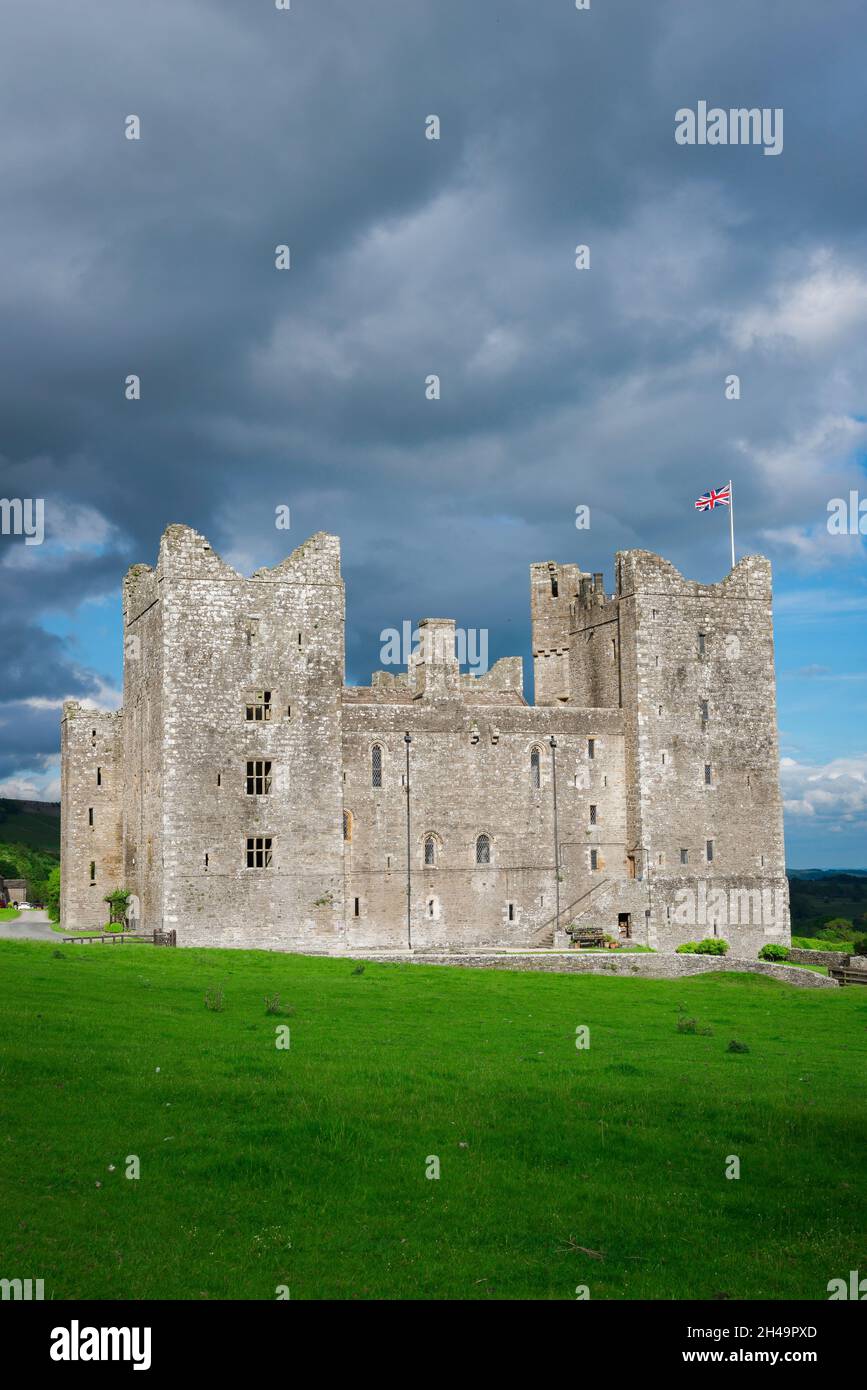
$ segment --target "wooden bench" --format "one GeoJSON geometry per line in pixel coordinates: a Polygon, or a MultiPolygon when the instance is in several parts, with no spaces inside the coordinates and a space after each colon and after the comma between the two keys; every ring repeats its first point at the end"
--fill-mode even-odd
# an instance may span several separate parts
{"type": "Polygon", "coordinates": [[[867,985],[867,971],[856,969],[851,969],[845,966],[830,966],[828,972],[830,977],[839,981],[841,986],[856,984],[867,985]]]}
{"type": "Polygon", "coordinates": [[[571,933],[573,945],[579,948],[599,948],[605,946],[605,934],[600,928],[583,927],[573,929],[571,933]]]}

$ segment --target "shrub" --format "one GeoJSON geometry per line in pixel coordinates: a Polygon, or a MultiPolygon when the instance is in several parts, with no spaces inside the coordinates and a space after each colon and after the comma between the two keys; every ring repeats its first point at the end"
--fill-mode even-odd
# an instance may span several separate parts
{"type": "Polygon", "coordinates": [[[700,1026],[697,1019],[691,1018],[679,1017],[677,1024],[677,1029],[678,1033],[682,1033],[706,1036],[713,1036],[713,1029],[708,1025],[700,1026]]]}
{"type": "Polygon", "coordinates": [[[283,1016],[292,1016],[295,1012],[294,1007],[289,1004],[282,1004],[278,993],[272,996],[266,995],[264,1000],[266,1015],[283,1016]]]}
{"type": "Polygon", "coordinates": [[[734,1053],[749,1053],[750,1049],[748,1045],[742,1042],[735,1040],[731,1040],[728,1045],[727,1052],[734,1053]]]}
{"type": "Polygon", "coordinates": [[[697,942],[687,942],[680,945],[676,948],[676,953],[695,953],[697,950],[697,942]]]}
{"type": "Polygon", "coordinates": [[[363,964],[360,964],[355,967],[351,973],[353,975],[360,975],[364,973],[365,968],[363,964]]]}
{"type": "Polygon", "coordinates": [[[767,943],[759,950],[758,957],[760,960],[773,962],[789,960],[789,952],[788,948],[778,943],[767,943]]]}
{"type": "Polygon", "coordinates": [[[723,939],[714,937],[715,938],[705,938],[696,945],[695,950],[695,954],[718,955],[725,955],[729,950],[729,943],[723,939]]]}

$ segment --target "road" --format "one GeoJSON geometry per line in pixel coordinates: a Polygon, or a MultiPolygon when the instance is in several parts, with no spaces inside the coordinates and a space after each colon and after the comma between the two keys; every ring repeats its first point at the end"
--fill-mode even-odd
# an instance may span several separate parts
{"type": "Polygon", "coordinates": [[[19,917],[11,921],[0,921],[0,939],[39,940],[58,942],[62,940],[62,936],[51,929],[50,920],[47,913],[42,910],[23,911],[19,917]]]}

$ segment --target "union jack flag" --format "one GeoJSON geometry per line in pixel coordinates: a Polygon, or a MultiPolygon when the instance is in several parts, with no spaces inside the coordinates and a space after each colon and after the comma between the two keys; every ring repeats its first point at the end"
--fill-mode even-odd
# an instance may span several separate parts
{"type": "Polygon", "coordinates": [[[700,497],[695,503],[695,508],[701,511],[713,510],[717,505],[731,505],[731,497],[730,484],[726,484],[719,489],[711,489],[700,497]]]}

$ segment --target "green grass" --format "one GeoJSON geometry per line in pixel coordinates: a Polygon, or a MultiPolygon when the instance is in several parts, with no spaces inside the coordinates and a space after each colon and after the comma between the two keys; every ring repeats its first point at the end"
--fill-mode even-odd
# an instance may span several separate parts
{"type": "Polygon", "coordinates": [[[13,921],[21,915],[18,909],[11,907],[6,907],[0,908],[0,921],[13,921]]]}
{"type": "Polygon", "coordinates": [[[4,1276],[42,1277],[52,1298],[274,1298],[277,1285],[288,1284],[293,1299],[573,1299],[577,1284],[588,1284],[591,1298],[827,1298],[827,1280],[867,1266],[863,1078],[867,1056],[867,991],[795,988],[760,976],[721,973],[674,982],[369,963],[268,953],[1,942],[0,947],[0,1247],[4,1276]],[[295,1010],[287,1019],[267,1016],[263,996],[276,993],[295,1010]],[[677,1033],[679,1011],[714,1031],[710,1035],[677,1033]],[[204,992],[219,986],[225,994],[223,1012],[205,1010],[204,992]],[[291,1050],[275,1049],[275,1028],[291,1027],[291,1050]],[[142,1162],[139,1181],[123,1176],[128,1154],[142,1162]],[[727,1156],[740,1157],[741,1179],[725,1180],[727,1156]],[[590,1027],[590,1050],[574,1047],[579,1024],[590,1027]],[[424,1178],[430,1155],[440,1159],[440,1180],[424,1178]],[[749,1044],[747,1055],[726,1052],[731,1038],[749,1044]]]}

